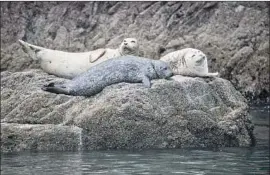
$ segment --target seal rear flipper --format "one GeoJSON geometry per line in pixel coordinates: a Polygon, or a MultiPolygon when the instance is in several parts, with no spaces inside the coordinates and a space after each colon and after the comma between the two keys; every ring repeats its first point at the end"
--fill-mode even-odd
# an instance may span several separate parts
{"type": "Polygon", "coordinates": [[[32,48],[34,50],[41,51],[39,50],[44,50],[47,48],[45,48],[31,44],[28,43],[24,41],[20,40],[19,41],[22,46],[32,48]]]}
{"type": "Polygon", "coordinates": [[[36,57],[36,52],[45,49],[43,48],[38,46],[32,45],[21,40],[19,40],[19,42],[23,47],[23,51],[29,55],[33,60],[38,60],[37,55],[36,57]]]}
{"type": "Polygon", "coordinates": [[[55,84],[53,83],[49,83],[48,85],[44,85],[44,87],[54,87],[55,84]]]}
{"type": "Polygon", "coordinates": [[[62,87],[58,87],[54,86],[54,83],[50,83],[49,85],[45,85],[41,88],[43,91],[47,91],[52,93],[61,94],[70,95],[69,89],[68,91],[67,89],[63,87],[62,89],[62,87]]]}

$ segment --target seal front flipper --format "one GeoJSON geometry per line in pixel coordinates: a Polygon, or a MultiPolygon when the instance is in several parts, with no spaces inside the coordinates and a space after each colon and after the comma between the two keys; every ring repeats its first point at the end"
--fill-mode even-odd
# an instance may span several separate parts
{"type": "Polygon", "coordinates": [[[220,74],[217,72],[214,73],[208,73],[208,76],[213,76],[211,77],[217,76],[220,74]]]}
{"type": "Polygon", "coordinates": [[[213,73],[206,73],[208,74],[201,76],[204,77],[215,77],[219,75],[219,73],[217,72],[213,73]]]}
{"type": "Polygon", "coordinates": [[[51,84],[45,85],[41,88],[43,91],[46,91],[58,94],[63,94],[70,95],[70,94],[69,90],[65,87],[63,86],[59,87],[54,85],[54,83],[49,83],[51,84]]]}
{"type": "Polygon", "coordinates": [[[144,76],[142,80],[143,85],[146,87],[150,88],[151,86],[151,84],[150,79],[146,76],[144,76]]]}
{"type": "Polygon", "coordinates": [[[93,51],[89,56],[89,62],[92,63],[96,61],[100,58],[106,53],[106,49],[100,49],[93,51]]]}

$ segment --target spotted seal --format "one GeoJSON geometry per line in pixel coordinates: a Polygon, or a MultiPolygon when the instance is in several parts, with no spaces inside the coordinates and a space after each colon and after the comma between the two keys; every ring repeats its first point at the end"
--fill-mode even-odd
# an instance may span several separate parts
{"type": "Polygon", "coordinates": [[[218,75],[217,71],[216,73],[209,73],[208,70],[207,56],[201,51],[197,49],[190,48],[186,48],[184,49],[172,52],[160,58],[160,60],[161,60],[168,63],[173,71],[174,74],[184,75],[189,76],[210,77],[216,76],[218,75]]]}
{"type": "Polygon", "coordinates": [[[25,52],[29,54],[32,59],[40,61],[41,67],[45,72],[64,78],[71,79],[86,71],[91,67],[104,61],[112,58],[121,56],[126,55],[137,55],[138,49],[138,41],[134,38],[125,38],[121,44],[118,49],[103,48],[87,52],[75,53],[61,51],[57,50],[53,50],[30,44],[19,39],[20,44],[22,45],[25,52]]]}
{"type": "Polygon", "coordinates": [[[62,94],[78,96],[91,96],[96,94],[103,90],[107,86],[118,83],[122,82],[133,83],[138,83],[142,82],[145,87],[151,87],[151,79],[159,79],[168,78],[172,76],[173,74],[168,64],[162,61],[158,60],[153,60],[141,57],[133,56],[129,55],[127,56],[122,56],[118,58],[110,59],[90,68],[88,71],[71,80],[67,80],[67,82],[63,84],[56,85],[53,83],[51,83],[42,87],[43,90],[59,94],[62,94]]]}

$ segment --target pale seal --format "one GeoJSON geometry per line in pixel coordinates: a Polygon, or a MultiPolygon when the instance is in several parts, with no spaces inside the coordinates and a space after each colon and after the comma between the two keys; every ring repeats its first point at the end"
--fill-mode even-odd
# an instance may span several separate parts
{"type": "Polygon", "coordinates": [[[210,77],[216,76],[218,75],[217,71],[216,73],[209,73],[208,70],[207,56],[201,51],[196,49],[190,48],[186,48],[184,49],[172,52],[160,58],[160,60],[167,62],[170,66],[174,74],[189,76],[210,77]]]}
{"type": "Polygon", "coordinates": [[[121,44],[118,49],[108,49],[110,48],[99,49],[87,52],[75,53],[53,50],[33,45],[25,42],[21,40],[18,40],[23,47],[26,53],[28,53],[33,60],[39,60],[42,68],[45,72],[61,77],[71,79],[86,71],[91,67],[106,60],[117,57],[125,55],[136,55],[138,50],[138,41],[134,38],[125,38],[121,44]]]}
{"type": "Polygon", "coordinates": [[[118,83],[122,82],[133,83],[138,83],[142,82],[146,87],[151,87],[151,79],[164,79],[170,78],[173,74],[168,64],[162,61],[158,60],[153,60],[145,58],[128,55],[129,56],[123,56],[118,58],[110,59],[90,68],[88,71],[71,80],[67,80],[67,82],[63,84],[55,85],[51,83],[42,87],[43,90],[59,94],[63,94],[77,96],[91,96],[96,94],[100,92],[107,86],[118,83]]]}

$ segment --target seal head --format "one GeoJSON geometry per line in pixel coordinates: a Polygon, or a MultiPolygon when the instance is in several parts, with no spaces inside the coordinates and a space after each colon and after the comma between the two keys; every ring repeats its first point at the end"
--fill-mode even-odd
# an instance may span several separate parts
{"type": "Polygon", "coordinates": [[[160,60],[167,62],[170,66],[175,74],[189,76],[210,77],[219,75],[217,74],[219,73],[209,73],[208,70],[207,56],[201,51],[197,49],[189,48],[185,48],[187,49],[184,49],[172,52],[162,57],[160,60]]]}
{"type": "Polygon", "coordinates": [[[122,56],[125,55],[136,55],[138,51],[138,43],[137,39],[133,38],[125,38],[120,45],[119,50],[119,51],[122,56]]]}
{"type": "Polygon", "coordinates": [[[156,60],[151,62],[154,62],[153,67],[158,78],[162,79],[166,78],[165,79],[171,78],[169,77],[173,76],[173,73],[168,64],[164,62],[159,60],[156,60]]]}

